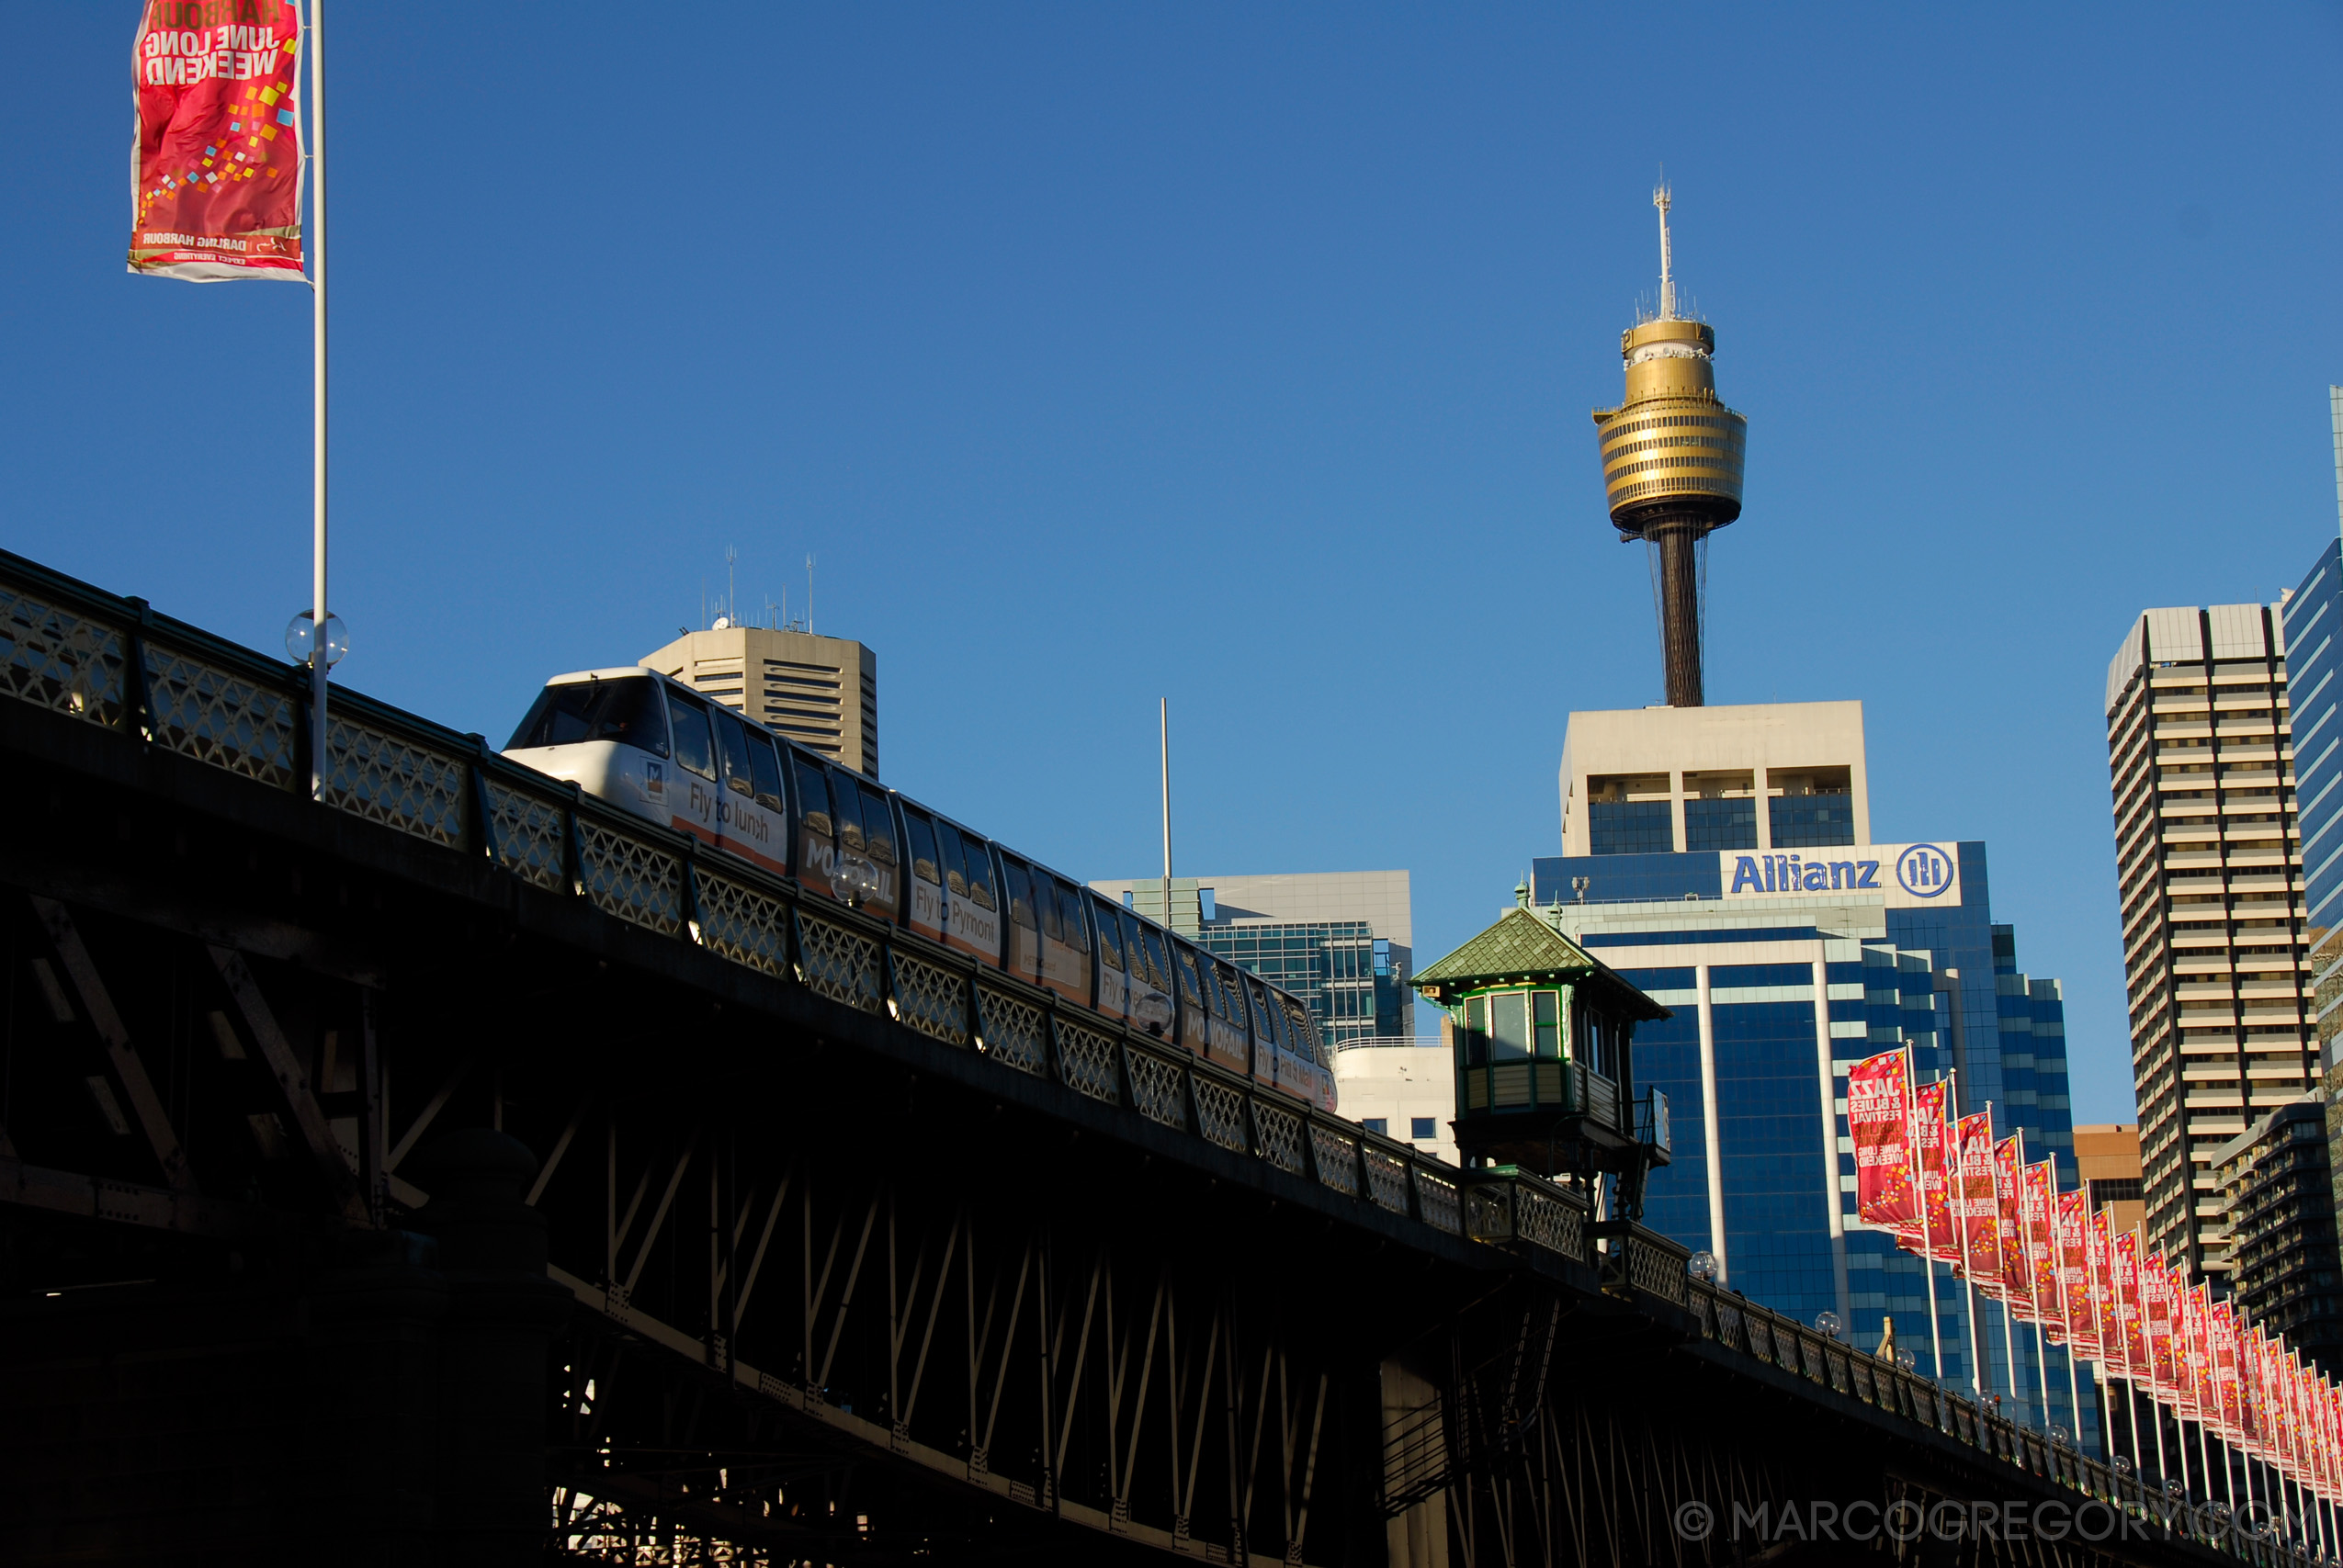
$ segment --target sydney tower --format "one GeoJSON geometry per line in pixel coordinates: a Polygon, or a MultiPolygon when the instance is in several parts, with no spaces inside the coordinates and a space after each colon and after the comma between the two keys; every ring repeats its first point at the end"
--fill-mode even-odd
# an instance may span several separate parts
{"type": "Polygon", "coordinates": [[[1713,369],[1715,333],[1707,324],[1678,316],[1668,221],[1671,197],[1665,186],[1653,193],[1660,221],[1661,277],[1658,312],[1622,334],[1626,392],[1620,407],[1594,412],[1610,515],[1623,540],[1642,538],[1651,553],[1664,655],[1667,702],[1671,706],[1703,705],[1702,611],[1707,535],[1740,515],[1747,420],[1717,400],[1713,369]]]}

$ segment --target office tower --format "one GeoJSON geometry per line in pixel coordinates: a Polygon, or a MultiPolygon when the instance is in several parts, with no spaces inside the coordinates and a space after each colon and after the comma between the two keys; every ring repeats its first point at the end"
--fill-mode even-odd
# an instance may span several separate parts
{"type": "Polygon", "coordinates": [[[642,664],[680,680],[772,729],[873,777],[878,776],[876,653],[859,642],[797,631],[719,622],[711,629],[687,633],[639,660],[642,664]]]}
{"type": "Polygon", "coordinates": [[[2316,1095],[2306,1095],[2259,1116],[2247,1131],[2217,1146],[2210,1161],[2225,1235],[2219,1265],[2229,1276],[2230,1294],[2265,1331],[2281,1335],[2331,1373],[2343,1372],[2343,1291],[2325,1110],[2316,1095]]]}
{"type": "Polygon", "coordinates": [[[2298,1098],[2317,1081],[2305,957],[2283,621],[2266,605],[2149,609],[2135,621],[2109,666],[2105,700],[2147,1246],[2193,1270],[2221,1271],[2226,1251],[2213,1154],[2262,1111],[2298,1098]]]}
{"type": "Polygon", "coordinates": [[[2145,1215],[2142,1190],[2139,1129],[2137,1123],[2080,1124],[2073,1128],[2078,1176],[2090,1210],[2109,1209],[2111,1228],[2119,1234],[2139,1228],[2145,1215]]]}
{"type": "MultiPolygon", "coordinates": [[[[1413,994],[1408,987],[1412,939],[1409,874],[1404,871],[1210,876],[1172,880],[1169,924],[1215,953],[1283,987],[1309,1006],[1328,1045],[1338,1052],[1360,1042],[1410,1038],[1413,1027],[1413,994]]],[[[1144,878],[1093,881],[1090,886],[1152,918],[1162,919],[1164,879],[1144,878]]]]}
{"type": "Polygon", "coordinates": [[[1667,703],[1676,707],[1698,707],[1703,701],[1702,601],[1708,535],[1740,515],[1747,420],[1717,400],[1714,373],[1715,332],[1706,323],[1682,318],[1678,310],[1669,226],[1670,197],[1665,186],[1653,193],[1660,224],[1661,272],[1658,311],[1622,333],[1625,387],[1621,406],[1593,412],[1610,516],[1621,537],[1647,542],[1660,623],[1667,703]]]}
{"type": "Polygon", "coordinates": [[[1387,1039],[1368,1044],[1353,1043],[1333,1055],[1338,1113],[1454,1164],[1459,1157],[1452,1123],[1455,1114],[1455,1076],[1452,1052],[1444,1043],[1418,1044],[1387,1039]]]}
{"type": "MultiPolygon", "coordinates": [[[[2014,931],[1991,917],[1986,847],[1978,842],[1873,843],[1861,704],[1837,702],[1570,714],[1561,768],[1564,854],[1534,861],[1533,900],[1557,928],[1674,1012],[1636,1032],[1636,1078],[1670,1096],[1675,1156],[1650,1179],[1645,1221],[1687,1246],[1715,1253],[1725,1282],[1803,1321],[1831,1309],[1868,1348],[1888,1315],[1925,1371],[1937,1367],[1929,1332],[1930,1289],[1919,1260],[1860,1220],[1844,1104],[1847,1068],[1873,1053],[1908,1045],[1920,1081],[1956,1074],[1959,1111],[1992,1111],[1997,1134],[2022,1133],[2030,1159],[2054,1159],[2065,1185],[2076,1182],[2060,986],[2020,971],[2014,931]]],[[[1934,1277],[1945,1377],[1965,1387],[1974,1372],[2039,1417],[2043,1375],[2030,1335],[2004,1335],[1998,1305],[1984,1303],[1971,1323],[1964,1292],[1940,1268],[1934,1277]]],[[[2070,1413],[2064,1350],[2050,1348],[2050,1416],[2096,1438],[2094,1412],[2070,1413]]]]}

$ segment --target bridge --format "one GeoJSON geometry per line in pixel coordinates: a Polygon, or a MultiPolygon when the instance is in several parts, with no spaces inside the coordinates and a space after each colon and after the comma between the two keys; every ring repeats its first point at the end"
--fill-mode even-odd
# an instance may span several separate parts
{"type": "Polygon", "coordinates": [[[1459,1169],[1079,1010],[947,951],[611,810],[456,733],[349,692],[337,692],[320,799],[310,797],[304,673],[11,556],[0,556],[0,939],[7,949],[0,1118],[0,1554],[17,1562],[1174,1562],[1343,1565],[1828,1562],[1859,1551],[1930,1562],[2310,1562],[2263,1517],[2176,1504],[1933,1384],[1688,1276],[1683,1249],[1541,1179],[1459,1169]]]}

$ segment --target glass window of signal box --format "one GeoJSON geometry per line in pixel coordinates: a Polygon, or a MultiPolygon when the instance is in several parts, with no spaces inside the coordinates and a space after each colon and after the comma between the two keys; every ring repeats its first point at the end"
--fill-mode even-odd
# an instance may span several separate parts
{"type": "Polygon", "coordinates": [[[1478,1066],[1493,1061],[1524,1060],[1532,1056],[1551,1060],[1562,1056],[1560,994],[1554,989],[1500,991],[1467,998],[1464,1007],[1466,1066],[1478,1066]]]}

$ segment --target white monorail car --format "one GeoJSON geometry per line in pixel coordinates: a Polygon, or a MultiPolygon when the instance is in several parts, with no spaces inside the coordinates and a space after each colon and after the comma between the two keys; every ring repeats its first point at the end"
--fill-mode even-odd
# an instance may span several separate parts
{"type": "Polygon", "coordinates": [[[557,675],[544,688],[507,745],[504,754],[631,813],[795,882],[807,893],[836,899],[1135,1030],[1168,1041],[1275,1089],[1331,1111],[1334,1101],[1331,1065],[1309,1012],[1298,999],[1115,902],[646,668],[618,668],[557,675]]]}

